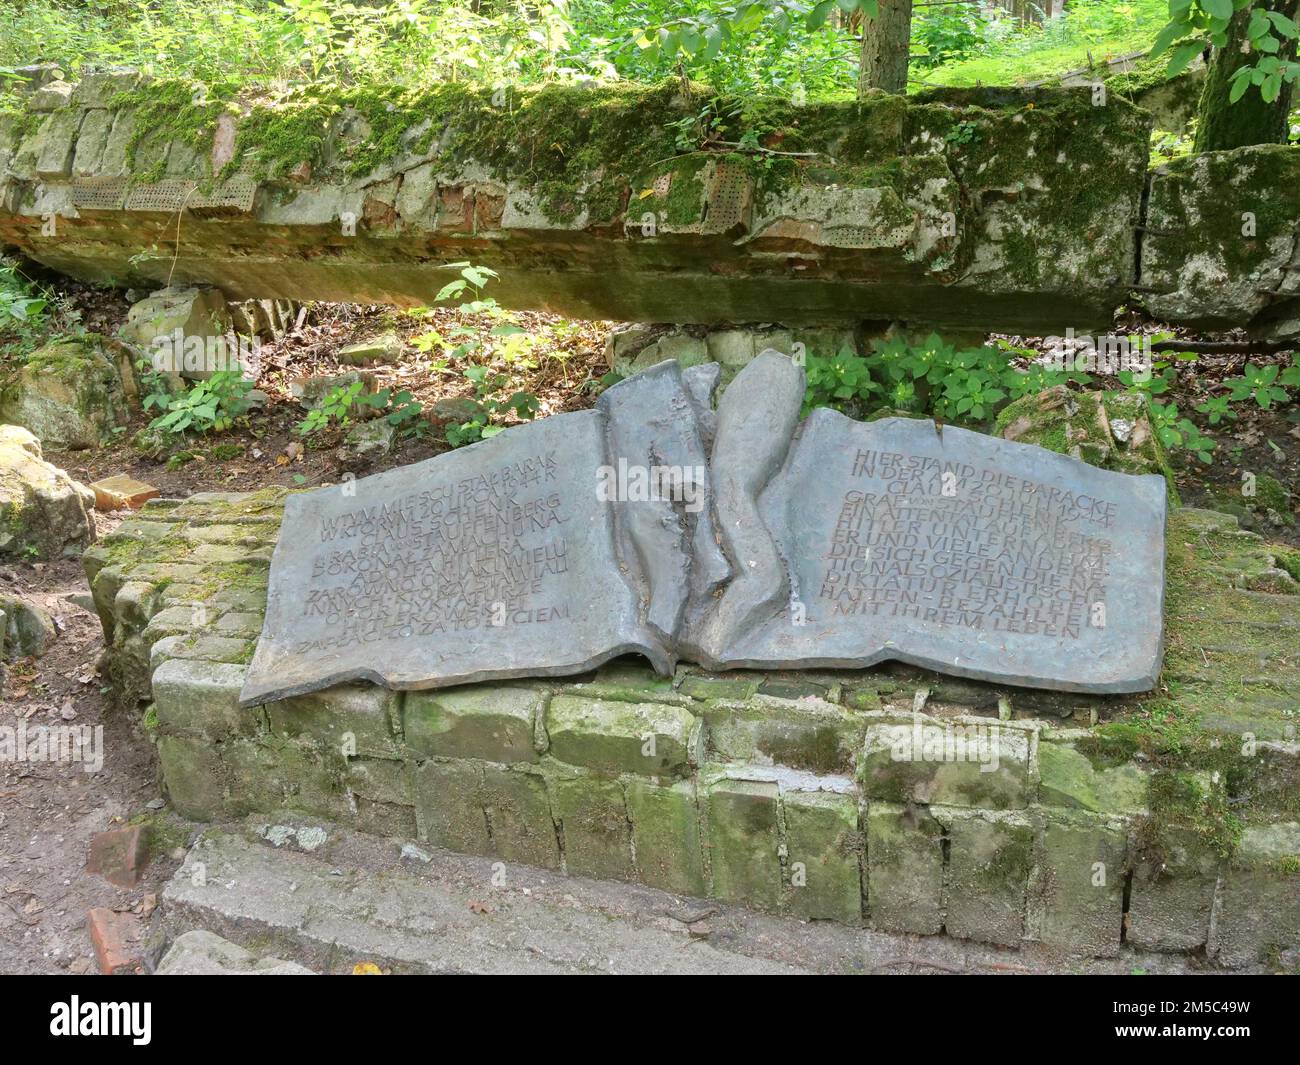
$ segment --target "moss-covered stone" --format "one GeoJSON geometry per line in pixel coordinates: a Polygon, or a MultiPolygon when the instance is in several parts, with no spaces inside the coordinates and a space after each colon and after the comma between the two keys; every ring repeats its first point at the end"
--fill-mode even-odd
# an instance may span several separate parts
{"type": "Polygon", "coordinates": [[[491,854],[491,841],[483,799],[483,769],[480,763],[468,760],[439,761],[429,760],[412,768],[412,780],[421,837],[436,845],[462,852],[476,854],[491,854]]]}
{"type": "Polygon", "coordinates": [[[535,724],[542,707],[542,696],[538,691],[509,686],[475,685],[438,692],[413,692],[406,695],[402,711],[403,731],[406,743],[416,754],[456,758],[478,758],[500,763],[535,762],[538,756],[534,743],[535,724]]]}
{"type": "Polygon", "coordinates": [[[1224,875],[1221,906],[1210,951],[1222,965],[1246,965],[1276,958],[1280,953],[1300,948],[1300,822],[1251,825],[1243,833],[1240,849],[1224,875]]]}
{"type": "Polygon", "coordinates": [[[1010,946],[1018,945],[1023,938],[1027,886],[1033,863],[1034,833],[1031,821],[1023,814],[998,814],[947,807],[932,807],[931,813],[944,829],[948,857],[943,886],[944,929],[948,934],[973,940],[1010,946]]]}
{"type": "Polygon", "coordinates": [[[289,294],[427,304],[446,280],[421,254],[433,232],[446,252],[499,270],[492,295],[504,305],[561,309],[590,318],[718,323],[719,306],[734,321],[763,321],[779,305],[788,324],[854,324],[864,319],[907,320],[926,325],[1021,328],[1106,319],[1130,284],[1148,133],[1148,117],[1120,100],[1093,108],[1088,91],[942,92],[909,98],[874,93],[859,101],[796,107],[786,99],[719,97],[700,85],[549,85],[501,91],[454,81],[425,86],[323,85],[291,87],[270,100],[238,95],[235,85],[198,86],[183,79],[129,87],[112,95],[113,124],[85,123],[81,97],[19,141],[17,211],[28,217],[52,199],[79,209],[75,240],[42,243],[16,215],[0,229],[27,251],[92,279],[208,281],[235,295],[289,294]],[[140,247],[167,247],[169,217],[182,208],[203,223],[203,235],[175,268],[168,254],[139,255],[140,247]],[[250,246],[293,260],[293,272],[245,268],[250,246]],[[364,239],[334,245],[346,217],[354,219],[364,239]],[[756,135],[775,152],[742,148],[756,135]],[[54,186],[36,186],[38,168],[47,170],[54,186]]]}
{"type": "Polygon", "coordinates": [[[1278,286],[1290,260],[1297,220],[1300,216],[1300,147],[1264,144],[1227,151],[1206,152],[1172,162],[1153,174],[1148,207],[1147,236],[1143,243],[1141,285],[1150,290],[1142,302],[1156,317],[1197,328],[1216,329],[1260,318],[1259,332],[1270,334],[1300,314],[1295,297],[1279,299],[1278,286]]]}
{"type": "Polygon", "coordinates": [[[708,851],[712,877],[712,893],[720,898],[775,912],[780,909],[783,895],[779,821],[779,790],[775,781],[723,778],[709,785],[707,792],[708,851]]]}
{"type": "Polygon", "coordinates": [[[46,448],[77,449],[98,447],[128,423],[130,415],[126,391],[116,362],[105,353],[103,339],[91,334],[80,338],[55,340],[34,351],[0,393],[0,421],[22,426],[38,437],[46,448]]]}
{"type": "Polygon", "coordinates": [[[664,784],[645,779],[631,778],[626,781],[626,805],[631,822],[637,867],[643,882],[670,892],[700,897],[708,894],[699,812],[696,797],[696,784],[693,779],[664,784]]]}
{"type": "Polygon", "coordinates": [[[559,868],[561,864],[560,850],[544,778],[535,773],[487,764],[483,772],[483,800],[487,813],[493,852],[504,859],[547,868],[559,868]]]}
{"type": "Polygon", "coordinates": [[[1191,952],[1203,948],[1207,942],[1222,855],[1199,832],[1162,820],[1139,835],[1139,850],[1130,886],[1129,908],[1126,919],[1127,941],[1138,947],[1151,950],[1191,952]]]}
{"type": "Polygon", "coordinates": [[[612,700],[594,700],[562,695],[552,698],[545,719],[551,754],[562,762],[606,771],[648,774],[678,774],[688,770],[699,727],[693,715],[680,707],[659,703],[628,703],[612,700]]]}
{"type": "Polygon", "coordinates": [[[861,920],[863,903],[861,867],[864,857],[864,833],[860,830],[857,795],[816,792],[789,791],[782,796],[782,804],[786,835],[786,856],[787,910],[806,918],[834,920],[855,925],[861,920]]]}
{"type": "Polygon", "coordinates": [[[932,934],[939,932],[943,926],[942,898],[944,865],[942,825],[923,807],[901,806],[872,801],[868,807],[866,820],[868,885],[867,904],[872,927],[887,931],[932,934]]]}
{"type": "Polygon", "coordinates": [[[1127,849],[1126,832],[1122,821],[1078,816],[1067,820],[1063,817],[1049,819],[1043,829],[1036,881],[1033,887],[1038,937],[1046,944],[1090,956],[1114,956],[1120,947],[1127,849]]]}
{"type": "Polygon", "coordinates": [[[210,741],[179,736],[162,736],[158,743],[158,753],[165,792],[173,808],[183,816],[198,821],[219,820],[226,811],[225,784],[227,776],[216,749],[210,741]]]}
{"type": "Polygon", "coordinates": [[[628,880],[636,879],[633,862],[631,829],[622,785],[616,780],[579,773],[551,774],[548,785],[552,813],[559,826],[564,847],[565,869],[571,874],[628,880]]]}
{"type": "Polygon", "coordinates": [[[94,493],[42,458],[41,443],[27,430],[19,426],[1,425],[0,430],[0,557],[30,559],[74,557],[95,540],[95,528],[92,516],[94,493]]]}
{"type": "Polygon", "coordinates": [[[361,755],[382,758],[397,758],[401,752],[394,729],[401,695],[367,684],[337,685],[325,692],[316,692],[267,704],[266,711],[272,732],[290,739],[306,739],[347,757],[361,755]]]}
{"type": "Polygon", "coordinates": [[[1165,477],[1171,502],[1175,505],[1179,502],[1172,469],[1164,449],[1151,427],[1144,396],[1107,394],[1096,391],[1075,392],[1062,384],[1037,394],[1028,395],[1007,405],[997,416],[993,433],[1005,439],[1040,446],[1105,469],[1132,474],[1155,474],[1165,477]]]}
{"type": "Polygon", "coordinates": [[[943,721],[919,714],[904,720],[876,720],[869,724],[856,769],[865,796],[893,803],[939,804],[1003,809],[1022,808],[1032,800],[1028,773],[1031,736],[1024,729],[984,719],[966,717],[943,721]]]}
{"type": "Polygon", "coordinates": [[[819,773],[850,773],[865,730],[864,718],[843,707],[815,698],[776,701],[758,696],[747,700],[724,699],[708,704],[704,711],[709,757],[715,760],[759,764],[778,764],[819,773]]]}

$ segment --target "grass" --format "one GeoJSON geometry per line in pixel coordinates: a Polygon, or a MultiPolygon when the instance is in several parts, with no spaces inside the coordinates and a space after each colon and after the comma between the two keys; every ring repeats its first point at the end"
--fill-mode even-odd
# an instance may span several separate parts
{"type": "MultiPolygon", "coordinates": [[[[626,52],[627,30],[643,16],[602,0],[573,0],[570,32],[548,36],[542,16],[511,5],[475,5],[467,2],[355,5],[344,0],[297,0],[285,7],[262,0],[150,0],[148,4],[72,3],[67,0],[0,0],[0,14],[9,30],[0,40],[0,71],[40,59],[57,61],[74,73],[119,62],[159,75],[266,88],[317,79],[343,84],[444,81],[533,83],[576,72],[655,78],[673,73],[671,65],[648,65],[626,52]]],[[[1072,0],[1065,13],[1042,26],[1022,26],[1012,18],[998,18],[988,26],[982,55],[927,71],[914,65],[915,85],[1004,85],[1051,78],[1098,59],[1147,48],[1167,16],[1166,0],[1072,0]]],[[[856,45],[848,35],[794,30],[788,36],[764,28],[730,45],[714,63],[692,71],[699,80],[785,93],[796,83],[807,83],[810,96],[852,95],[856,76],[856,45]]],[[[682,11],[708,5],[687,2],[682,11]]]]}
{"type": "Polygon", "coordinates": [[[1115,3],[1110,0],[1076,0],[1063,15],[1044,25],[991,42],[982,56],[915,74],[915,89],[936,86],[1015,85],[1051,79],[1098,61],[1148,49],[1169,15],[1165,0],[1132,0],[1128,3],[1115,3]]]}

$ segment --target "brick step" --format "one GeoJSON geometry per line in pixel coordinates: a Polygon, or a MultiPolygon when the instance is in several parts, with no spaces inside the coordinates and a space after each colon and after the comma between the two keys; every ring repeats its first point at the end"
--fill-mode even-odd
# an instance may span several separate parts
{"type": "Polygon", "coordinates": [[[164,892],[158,918],[161,936],[169,941],[196,928],[210,931],[261,954],[296,962],[320,973],[347,973],[366,961],[395,972],[514,973],[796,973],[1055,972],[1128,973],[1136,966],[1153,973],[1183,973],[1195,964],[1178,956],[1129,950],[1110,960],[1072,961],[1041,947],[1011,952],[949,938],[898,935],[760,914],[738,906],[687,898],[645,887],[565,876],[532,867],[459,854],[424,845],[414,850],[404,844],[300,819],[273,825],[252,818],[242,824],[209,830],[198,840],[164,892]]]}

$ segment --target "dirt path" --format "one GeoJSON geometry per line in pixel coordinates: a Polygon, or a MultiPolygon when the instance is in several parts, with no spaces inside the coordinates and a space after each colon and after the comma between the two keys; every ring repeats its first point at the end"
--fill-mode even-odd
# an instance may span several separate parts
{"type": "Polygon", "coordinates": [[[52,725],[103,726],[103,767],[92,773],[81,763],[0,761],[0,972],[24,974],[95,971],[85,914],[94,906],[146,912],[177,862],[164,855],[152,863],[138,887],[124,891],[84,869],[91,836],[147,811],[147,804],[159,796],[152,749],[132,714],[107,711],[103,682],[93,668],[104,646],[99,618],[64,598],[88,590],[79,560],[42,566],[0,566],[0,590],[25,596],[48,610],[62,630],[42,658],[11,663],[0,700],[0,729],[52,725]]]}

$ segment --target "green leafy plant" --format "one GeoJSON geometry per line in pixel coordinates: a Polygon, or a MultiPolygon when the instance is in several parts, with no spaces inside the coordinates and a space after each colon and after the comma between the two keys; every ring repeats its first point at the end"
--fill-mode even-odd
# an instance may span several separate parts
{"type": "Polygon", "coordinates": [[[1204,414],[1211,425],[1217,425],[1224,420],[1236,420],[1238,415],[1230,406],[1230,399],[1227,395],[1212,397],[1198,405],[1195,409],[1200,413],[1204,414]]]}
{"type": "Polygon", "coordinates": [[[346,425],[351,423],[355,414],[359,413],[361,408],[368,405],[369,396],[364,395],[365,382],[358,380],[347,385],[334,388],[322,398],[316,406],[307,411],[306,415],[299,423],[296,430],[299,435],[308,436],[319,432],[332,425],[346,425]]]}
{"type": "Polygon", "coordinates": [[[0,326],[38,326],[48,305],[48,299],[22,278],[13,265],[2,265],[0,269],[0,326]]]}
{"type": "Polygon", "coordinates": [[[248,408],[247,393],[253,389],[253,383],[234,371],[218,371],[208,379],[197,382],[189,388],[176,393],[150,391],[142,401],[146,409],[155,408],[162,412],[148,424],[148,429],[170,435],[226,431],[248,408]]]}
{"type": "Polygon", "coordinates": [[[1212,439],[1203,435],[1198,428],[1190,419],[1181,416],[1176,404],[1164,404],[1148,399],[1148,406],[1153,430],[1163,445],[1170,450],[1184,450],[1195,456],[1201,463],[1210,464],[1216,444],[1212,439]]]}
{"type": "Polygon", "coordinates": [[[884,407],[908,413],[922,413],[951,421],[980,424],[989,420],[1003,403],[1071,381],[1086,383],[1091,379],[1083,372],[1058,370],[1034,363],[1025,371],[1012,366],[1012,360],[1034,355],[1029,351],[1001,345],[959,349],[933,333],[915,345],[900,335],[875,343],[870,354],[860,355],[847,347],[831,358],[807,356],[804,413],[818,406],[832,406],[858,418],[884,407]]]}
{"type": "Polygon", "coordinates": [[[1287,392],[1278,383],[1280,368],[1275,364],[1259,366],[1249,362],[1243,372],[1243,376],[1225,379],[1223,383],[1229,390],[1228,398],[1235,403],[1252,398],[1261,409],[1268,410],[1276,403],[1285,403],[1289,397],[1287,392]]]}
{"type": "Polygon", "coordinates": [[[1277,100],[1285,83],[1300,81],[1300,63],[1282,58],[1284,43],[1300,38],[1300,26],[1283,12],[1268,9],[1254,0],[1170,0],[1168,22],[1158,35],[1151,51],[1153,57],[1169,54],[1167,74],[1170,78],[1185,69],[1206,47],[1225,48],[1230,44],[1230,27],[1239,11],[1250,9],[1244,33],[1251,53],[1259,57],[1255,62],[1237,67],[1230,78],[1229,101],[1235,103],[1252,87],[1258,88],[1261,97],[1267,104],[1277,100]]]}
{"type": "Polygon", "coordinates": [[[444,430],[447,441],[455,448],[497,435],[505,427],[496,420],[512,413],[522,420],[531,420],[537,414],[540,405],[536,395],[523,391],[509,392],[510,380],[506,375],[494,373],[485,367],[468,367],[463,375],[474,383],[475,391],[470,417],[447,425],[444,430]]]}
{"type": "Polygon", "coordinates": [[[846,347],[830,358],[809,355],[805,361],[806,387],[803,409],[805,414],[815,407],[826,406],[849,412],[862,407],[883,390],[882,386],[872,378],[866,359],[846,347]]]}
{"type": "Polygon", "coordinates": [[[1176,371],[1170,366],[1162,365],[1160,373],[1145,373],[1122,369],[1116,376],[1130,394],[1141,394],[1149,398],[1166,393],[1176,382],[1176,371]]]}
{"type": "Polygon", "coordinates": [[[1295,388],[1300,388],[1300,354],[1294,355],[1293,356],[1291,365],[1283,370],[1279,375],[1278,379],[1278,383],[1283,386],[1295,388]]]}

